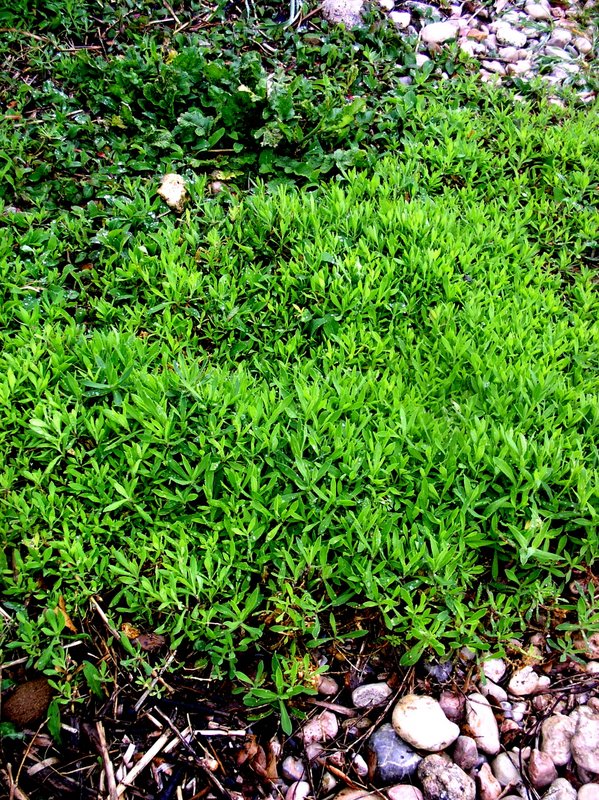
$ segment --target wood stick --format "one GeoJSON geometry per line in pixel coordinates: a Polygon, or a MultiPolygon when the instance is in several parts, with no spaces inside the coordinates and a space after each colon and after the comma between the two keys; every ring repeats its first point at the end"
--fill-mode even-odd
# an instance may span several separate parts
{"type": "Polygon", "coordinates": [[[110,633],[120,642],[120,635],[118,631],[112,625],[109,621],[106,615],[100,606],[97,602],[94,597],[90,597],[90,602],[95,608],[97,612],[100,616],[104,622],[110,633]]]}
{"type": "Polygon", "coordinates": [[[170,737],[170,733],[164,733],[134,766],[125,776],[121,782],[117,787],[117,797],[122,796],[129,786],[148,765],[167,743],[170,737]]]}
{"type": "Polygon", "coordinates": [[[102,722],[98,721],[96,725],[100,753],[102,757],[108,788],[110,800],[118,800],[117,786],[115,778],[114,768],[110,756],[107,745],[104,728],[102,722]]]}
{"type": "Polygon", "coordinates": [[[135,704],[134,711],[137,713],[158,681],[161,679],[162,675],[168,668],[174,659],[176,653],[174,650],[168,657],[163,665],[158,672],[154,672],[152,681],[135,704]]]}
{"type": "Polygon", "coordinates": [[[4,779],[9,789],[9,800],[29,800],[28,796],[21,790],[19,788],[13,778],[11,764],[7,764],[7,770],[0,769],[0,774],[4,779]]]}

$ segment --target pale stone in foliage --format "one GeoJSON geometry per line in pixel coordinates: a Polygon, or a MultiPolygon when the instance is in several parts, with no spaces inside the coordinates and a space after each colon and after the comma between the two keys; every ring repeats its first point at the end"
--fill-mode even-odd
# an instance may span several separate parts
{"type": "Polygon", "coordinates": [[[482,666],[483,674],[490,680],[497,683],[502,679],[506,671],[506,665],[504,660],[500,658],[495,659],[490,659],[484,662],[482,666]]]}
{"type": "Polygon", "coordinates": [[[185,181],[181,176],[174,173],[170,173],[163,176],[160,187],[157,192],[160,197],[164,200],[169,207],[179,213],[183,211],[187,198],[187,193],[185,181]]]}
{"type": "Polygon", "coordinates": [[[438,44],[446,42],[456,38],[459,29],[457,23],[453,22],[435,22],[424,26],[421,31],[421,40],[427,44],[438,44]]]}
{"type": "Polygon", "coordinates": [[[323,16],[329,21],[335,23],[343,23],[348,28],[359,26],[362,22],[362,18],[361,13],[363,5],[363,0],[324,0],[322,7],[323,16]]]}

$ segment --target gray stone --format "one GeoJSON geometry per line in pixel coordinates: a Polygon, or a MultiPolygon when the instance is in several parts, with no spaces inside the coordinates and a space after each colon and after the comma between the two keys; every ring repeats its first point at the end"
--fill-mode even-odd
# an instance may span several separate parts
{"type": "Polygon", "coordinates": [[[558,47],[551,46],[547,46],[545,50],[546,55],[559,59],[563,61],[570,61],[572,57],[565,49],[558,47]]]}
{"type": "Polygon", "coordinates": [[[577,796],[577,792],[569,782],[563,778],[559,778],[551,784],[548,790],[543,796],[543,800],[576,800],[577,796]]]}
{"type": "Polygon", "coordinates": [[[335,680],[331,677],[327,675],[321,675],[318,680],[317,691],[321,694],[328,696],[337,694],[339,690],[339,686],[335,680]]]}
{"type": "Polygon", "coordinates": [[[366,777],[369,771],[367,763],[361,755],[357,754],[352,758],[352,766],[354,770],[359,777],[366,777]]]}
{"type": "Polygon", "coordinates": [[[438,755],[430,755],[423,759],[418,768],[418,776],[421,782],[425,800],[475,800],[475,783],[465,772],[456,765],[448,762],[445,758],[438,755]]]}
{"type": "Polygon", "coordinates": [[[370,736],[367,745],[371,779],[375,778],[385,785],[401,781],[412,776],[416,771],[423,758],[400,738],[390,724],[384,724],[370,736]]]}
{"type": "Polygon", "coordinates": [[[393,692],[387,683],[381,682],[372,684],[365,684],[354,689],[352,693],[352,701],[355,708],[372,708],[384,704],[393,692]]]}
{"type": "Polygon", "coordinates": [[[465,771],[472,769],[478,762],[479,755],[475,740],[468,736],[461,735],[456,740],[453,752],[453,760],[459,767],[465,771]]]}
{"type": "Polygon", "coordinates": [[[507,702],[508,698],[507,692],[499,685],[488,679],[485,684],[481,684],[481,689],[480,691],[482,695],[493,700],[498,704],[507,702]]]}
{"type": "Polygon", "coordinates": [[[532,67],[532,63],[528,60],[521,60],[516,63],[512,64],[507,64],[507,70],[508,74],[517,75],[522,75],[527,73],[531,71],[532,67]]]}
{"type": "Polygon", "coordinates": [[[571,753],[577,765],[588,772],[599,773],[599,714],[587,706],[579,709],[571,742],[571,753]]]}
{"type": "Polygon", "coordinates": [[[570,760],[571,754],[571,741],[575,728],[573,720],[566,716],[561,714],[555,714],[543,721],[541,728],[542,737],[540,750],[549,755],[556,766],[564,766],[570,760]]]}
{"type": "Polygon", "coordinates": [[[493,773],[503,788],[509,785],[518,785],[522,780],[519,772],[507,753],[501,753],[490,763],[493,773]]]}
{"type": "Polygon", "coordinates": [[[557,47],[562,48],[569,44],[572,41],[573,35],[571,31],[565,28],[556,28],[551,35],[548,44],[553,45],[557,47]]]}
{"type": "Polygon", "coordinates": [[[481,66],[490,72],[501,76],[505,75],[505,68],[500,62],[483,60],[481,63],[481,66]]]}
{"type": "Polygon", "coordinates": [[[408,12],[393,11],[389,14],[389,18],[393,23],[399,30],[404,30],[408,28],[411,22],[411,14],[408,12]]]}
{"type": "Polygon", "coordinates": [[[502,24],[497,27],[496,33],[497,41],[501,44],[514,46],[518,48],[526,46],[527,40],[526,34],[513,28],[510,25],[502,24]]]}
{"type": "Polygon", "coordinates": [[[324,711],[318,716],[310,720],[304,727],[302,732],[304,744],[306,746],[312,743],[321,742],[335,738],[338,732],[338,721],[335,715],[329,711],[324,711]]]}
{"type": "Polygon", "coordinates": [[[439,703],[443,712],[449,720],[455,723],[461,722],[464,716],[465,703],[464,696],[447,691],[443,691],[440,696],[439,703]]]}
{"type": "MultiPolygon", "coordinates": [[[[499,48],[498,53],[499,57],[503,59],[507,62],[514,63],[519,60],[519,51],[516,47],[511,46],[507,47],[499,48]]],[[[490,680],[494,680],[488,676],[490,680]]]]}
{"type": "Polygon", "coordinates": [[[539,21],[545,20],[550,22],[552,18],[549,8],[545,5],[541,3],[527,3],[525,6],[526,13],[533,19],[539,21]]]}
{"type": "Polygon", "coordinates": [[[599,784],[595,783],[589,783],[582,786],[578,791],[577,800],[599,800],[599,784]]]}
{"type": "MultiPolygon", "coordinates": [[[[592,52],[593,47],[591,41],[585,37],[579,36],[574,39],[574,45],[581,55],[586,55],[592,52]]],[[[592,663],[597,663],[595,662],[589,662],[592,663]]]]}

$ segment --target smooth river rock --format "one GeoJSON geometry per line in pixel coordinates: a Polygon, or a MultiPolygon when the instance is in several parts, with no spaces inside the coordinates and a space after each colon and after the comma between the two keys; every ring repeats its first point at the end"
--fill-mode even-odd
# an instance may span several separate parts
{"type": "Polygon", "coordinates": [[[387,723],[383,725],[369,737],[367,745],[368,752],[369,770],[372,780],[376,779],[383,784],[395,783],[409,778],[415,773],[422,758],[419,754],[414,751],[408,744],[399,737],[391,725],[387,723]]]}
{"type": "Polygon", "coordinates": [[[445,749],[456,740],[460,733],[458,725],[448,720],[439,703],[431,697],[420,695],[410,694],[403,697],[397,704],[393,712],[392,719],[393,726],[398,735],[411,746],[430,752],[437,752],[445,749]]]}
{"type": "Polygon", "coordinates": [[[493,711],[487,698],[478,693],[473,693],[468,696],[466,706],[466,710],[467,722],[477,745],[478,749],[489,755],[494,755],[498,753],[500,749],[499,732],[497,722],[493,711]]]}

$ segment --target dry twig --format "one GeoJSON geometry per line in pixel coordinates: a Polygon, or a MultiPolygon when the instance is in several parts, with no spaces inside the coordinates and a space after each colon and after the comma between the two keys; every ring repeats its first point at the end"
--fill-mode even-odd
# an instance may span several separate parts
{"type": "Polygon", "coordinates": [[[110,756],[107,745],[104,728],[101,722],[97,721],[96,727],[98,746],[103,761],[109,793],[110,800],[118,800],[117,784],[116,783],[114,769],[110,756]]]}

